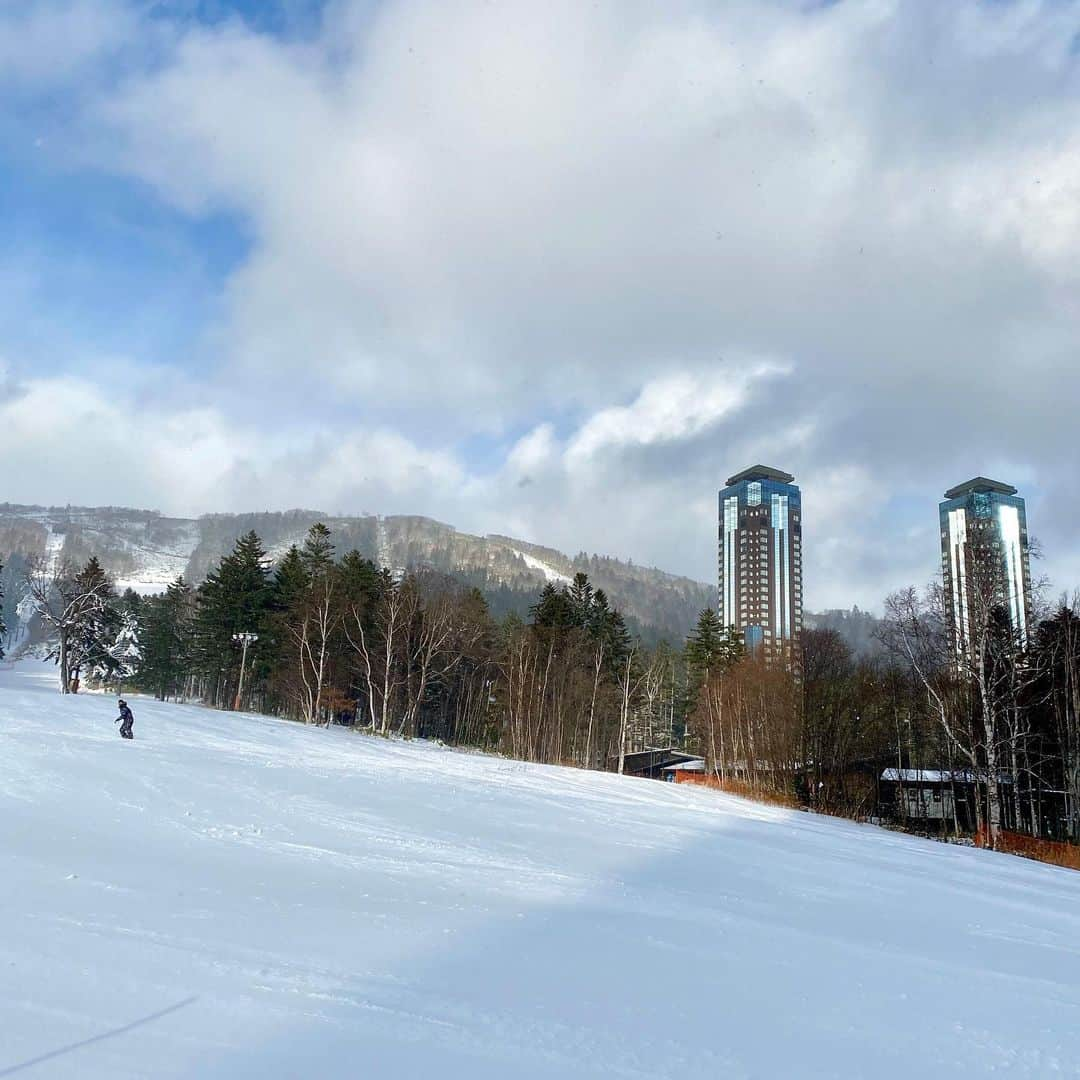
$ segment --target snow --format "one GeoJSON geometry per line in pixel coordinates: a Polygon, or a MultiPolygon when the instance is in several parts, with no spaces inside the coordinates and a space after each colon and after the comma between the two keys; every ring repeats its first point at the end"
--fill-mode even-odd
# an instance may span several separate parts
{"type": "MultiPolygon", "coordinates": [[[[975,774],[970,770],[953,770],[917,769],[907,768],[901,769],[893,767],[883,770],[881,777],[882,781],[917,783],[944,783],[952,781],[971,783],[975,774]]],[[[1000,783],[1011,784],[1013,779],[1010,775],[1003,773],[998,778],[1000,783]]],[[[980,774],[980,781],[985,781],[987,774],[983,770],[980,774]]]]}
{"type": "MultiPolygon", "coordinates": [[[[35,610],[31,596],[27,593],[19,602],[15,610],[19,620],[18,625],[12,628],[12,636],[6,650],[13,654],[22,648],[29,638],[30,626],[35,610]]],[[[50,524],[42,522],[47,530],[45,548],[43,554],[45,576],[55,575],[65,541],[63,534],[55,532],[50,524]]]]}
{"type": "Polygon", "coordinates": [[[554,569],[551,565],[536,557],[518,549],[512,548],[513,553],[521,558],[529,568],[541,572],[548,582],[558,585],[561,584],[566,585],[571,584],[572,578],[554,569]]]}
{"type": "Polygon", "coordinates": [[[169,584],[186,571],[191,557],[198,545],[201,534],[198,522],[186,522],[177,543],[172,548],[163,548],[152,544],[145,538],[146,526],[141,526],[142,539],[126,541],[126,547],[135,558],[136,566],[134,573],[117,581],[116,586],[120,592],[130,589],[142,596],[164,593],[169,584]]]}
{"type": "Polygon", "coordinates": [[[76,526],[83,540],[94,546],[98,543],[107,548],[121,547],[130,555],[134,564],[130,572],[115,582],[119,591],[130,589],[145,596],[164,592],[168,584],[185,571],[201,539],[201,527],[198,521],[176,521],[173,526],[177,538],[171,546],[164,547],[150,538],[151,523],[143,518],[127,519],[118,518],[111,512],[82,509],[70,510],[38,509],[12,511],[0,514],[0,519],[36,521],[47,530],[45,555],[48,573],[53,573],[63,552],[66,538],[66,526],[76,526]]]}
{"type": "Polygon", "coordinates": [[[915,769],[905,768],[901,769],[893,767],[885,769],[880,777],[884,781],[895,782],[899,781],[908,782],[923,782],[936,783],[947,782],[950,778],[963,779],[962,774],[958,771],[954,773],[949,771],[926,769],[915,769]]]}
{"type": "Polygon", "coordinates": [[[696,787],[540,766],[260,718],[134,699],[135,742],[118,739],[114,698],[55,695],[53,668],[27,662],[0,670],[0,1073],[30,1078],[260,1077],[616,1078],[1011,1076],[1076,1075],[1080,1058],[1080,875],[1036,863],[756,804],[696,787]]]}
{"type": "Polygon", "coordinates": [[[46,525],[47,535],[44,555],[47,575],[51,575],[55,573],[65,541],[64,535],[54,531],[51,525],[46,525]]]}

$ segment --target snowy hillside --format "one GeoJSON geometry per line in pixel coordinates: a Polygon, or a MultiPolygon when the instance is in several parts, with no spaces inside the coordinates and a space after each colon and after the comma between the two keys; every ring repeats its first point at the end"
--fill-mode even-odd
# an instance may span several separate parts
{"type": "MultiPolygon", "coordinates": [[[[301,545],[310,526],[318,520],[328,524],[339,555],[353,549],[400,574],[407,570],[434,569],[481,589],[500,616],[510,609],[524,615],[545,583],[566,584],[578,570],[588,573],[594,585],[605,590],[615,606],[643,626],[677,641],[686,635],[702,608],[715,604],[715,588],[685,578],[603,556],[580,554],[572,558],[558,551],[500,535],[476,536],[429,518],[415,515],[341,517],[303,509],[278,513],[216,514],[194,519],[167,518],[151,511],[118,508],[44,507],[0,504],[0,564],[16,556],[44,555],[54,561],[62,557],[79,565],[94,554],[122,589],[129,587],[142,594],[159,593],[180,573],[197,585],[246,531],[255,530],[272,560],[280,559],[292,544],[301,545]]],[[[19,574],[9,574],[8,593],[21,587],[19,574]]]]}
{"type": "Polygon", "coordinates": [[[117,738],[111,698],[55,696],[51,669],[28,664],[0,671],[0,1076],[43,1078],[250,1077],[627,1078],[1036,1076],[1076,1075],[1080,1056],[1080,874],[657,783],[518,763],[268,720],[135,700],[135,743],[117,738]]]}

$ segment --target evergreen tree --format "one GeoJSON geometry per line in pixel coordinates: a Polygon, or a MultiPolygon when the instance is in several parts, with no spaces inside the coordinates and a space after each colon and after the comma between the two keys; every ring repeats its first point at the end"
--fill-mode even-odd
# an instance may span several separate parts
{"type": "Polygon", "coordinates": [[[219,566],[208,575],[198,594],[195,624],[195,662],[201,675],[207,680],[208,697],[218,705],[228,702],[228,692],[239,684],[243,651],[239,641],[240,634],[255,634],[259,638],[248,651],[248,669],[245,675],[249,691],[267,675],[267,659],[272,653],[272,637],[266,633],[274,597],[264,549],[256,533],[251,531],[240,538],[231,553],[221,559],[219,566]]]}
{"type": "Polygon", "coordinates": [[[574,610],[570,597],[566,589],[558,589],[549,581],[544,587],[536,604],[529,609],[534,627],[542,629],[563,629],[576,625],[574,610]]]}
{"type": "Polygon", "coordinates": [[[363,556],[354,548],[346,554],[340,563],[340,575],[343,598],[347,607],[370,607],[381,594],[387,580],[374,561],[363,556]]]}
{"type": "Polygon", "coordinates": [[[25,595],[25,581],[28,563],[27,557],[14,551],[0,569],[0,624],[6,628],[0,632],[0,648],[4,645],[5,634],[8,645],[14,644],[13,637],[18,633],[21,621],[19,606],[25,595]]]}
{"type": "Polygon", "coordinates": [[[140,640],[142,659],[139,675],[139,684],[151,691],[160,700],[180,694],[190,674],[192,659],[192,641],[194,606],[193,592],[183,577],[179,577],[169,585],[165,593],[153,598],[148,602],[144,617],[144,625],[140,640]]]}
{"type": "Polygon", "coordinates": [[[331,534],[327,526],[321,522],[311,525],[300,554],[300,560],[309,579],[319,578],[329,572],[334,564],[334,546],[330,538],[331,534]]]}
{"type": "Polygon", "coordinates": [[[315,523],[309,529],[302,548],[291,547],[275,576],[274,651],[274,687],[308,723],[322,723],[329,715],[326,705],[328,688],[341,652],[341,628],[345,613],[330,531],[323,523],[315,523]]]}
{"type": "Polygon", "coordinates": [[[633,640],[622,615],[618,610],[612,610],[607,618],[603,632],[607,636],[609,653],[612,659],[613,666],[622,667],[633,646],[633,640]]]}
{"type": "MultiPolygon", "coordinates": [[[[393,585],[392,577],[386,571],[381,571],[374,561],[361,555],[356,549],[352,549],[343,558],[338,568],[340,599],[343,616],[343,630],[346,642],[363,640],[373,642],[377,641],[379,630],[377,613],[380,600],[393,585]]],[[[355,648],[348,646],[345,650],[347,658],[341,665],[346,684],[343,688],[349,700],[356,702],[364,695],[364,685],[355,648]]]]}
{"type": "Polygon", "coordinates": [[[733,627],[725,628],[715,610],[708,608],[701,611],[695,629],[687,639],[685,650],[686,663],[689,676],[689,695],[691,702],[696,698],[700,688],[710,674],[727,671],[744,658],[746,651],[741,633],[733,627]]]}
{"type": "Polygon", "coordinates": [[[109,652],[114,664],[112,677],[119,685],[128,682],[137,677],[142,663],[142,654],[139,640],[140,630],[137,615],[130,609],[121,613],[121,624],[115,640],[109,652]]]}
{"type": "Polygon", "coordinates": [[[631,636],[621,613],[611,608],[604,590],[598,588],[592,596],[585,627],[592,641],[603,646],[604,666],[612,677],[617,675],[632,645],[631,636]]]}
{"type": "Polygon", "coordinates": [[[692,674],[699,678],[714,666],[723,649],[724,628],[718,614],[712,608],[706,608],[700,612],[695,628],[688,638],[686,645],[686,654],[688,666],[692,674]]]}
{"type": "Polygon", "coordinates": [[[587,626],[592,636],[596,637],[602,635],[609,624],[612,613],[607,596],[604,590],[598,588],[593,595],[589,618],[587,626]]]}
{"type": "Polygon", "coordinates": [[[0,659],[4,659],[4,645],[6,638],[7,632],[3,617],[3,608],[4,600],[3,581],[2,577],[3,571],[3,563],[0,561],[0,659]]]}
{"type": "Polygon", "coordinates": [[[269,615],[266,628],[270,638],[264,643],[264,649],[273,653],[274,681],[280,683],[291,659],[284,654],[288,651],[289,633],[288,628],[290,617],[302,604],[309,584],[309,577],[302,560],[299,548],[294,543],[288,550],[275,569],[273,580],[269,615]]]}
{"type": "Polygon", "coordinates": [[[284,613],[290,611],[301,601],[308,583],[309,575],[297,546],[292,544],[275,570],[273,588],[273,607],[275,611],[284,613]]]}
{"type": "Polygon", "coordinates": [[[111,652],[121,625],[121,616],[111,582],[96,556],[92,556],[74,579],[75,594],[87,598],[79,610],[69,636],[69,666],[73,681],[86,677],[96,683],[107,683],[113,680],[117,664],[111,652]]]}
{"type": "Polygon", "coordinates": [[[688,667],[692,675],[700,679],[708,672],[728,668],[742,658],[745,652],[741,634],[733,627],[725,628],[716,612],[710,608],[700,612],[695,629],[687,639],[686,656],[688,667]]]}
{"type": "Polygon", "coordinates": [[[577,572],[569,589],[568,596],[574,622],[576,626],[587,627],[592,616],[594,601],[594,590],[585,572],[577,572]]]}

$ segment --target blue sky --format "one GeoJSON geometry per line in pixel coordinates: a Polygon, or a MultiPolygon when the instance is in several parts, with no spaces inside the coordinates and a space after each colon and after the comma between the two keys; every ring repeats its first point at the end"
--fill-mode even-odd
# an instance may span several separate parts
{"type": "Polygon", "coordinates": [[[6,497],[15,501],[131,503],[178,513],[304,505],[335,512],[425,512],[469,530],[509,532],[569,550],[598,550],[708,580],[714,574],[715,492],[726,476],[759,459],[794,472],[805,489],[808,605],[877,607],[889,588],[929,579],[936,567],[936,501],[947,486],[982,472],[1021,486],[1054,589],[1080,586],[1080,506],[1053,498],[1076,469],[1075,408],[1080,399],[1080,76],[1078,3],[737,2],[433,3],[411,0],[257,3],[0,0],[0,429],[6,433],[6,497]]]}

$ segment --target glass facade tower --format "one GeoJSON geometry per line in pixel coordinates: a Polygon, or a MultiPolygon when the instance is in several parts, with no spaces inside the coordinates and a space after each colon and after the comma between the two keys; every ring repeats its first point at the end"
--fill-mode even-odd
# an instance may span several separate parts
{"type": "Polygon", "coordinates": [[[732,476],[719,494],[719,526],[718,545],[719,613],[722,624],[741,631],[748,649],[764,648],[766,656],[795,658],[795,647],[802,630],[801,495],[792,475],[773,468],[758,465],[732,476]]]}
{"type": "Polygon", "coordinates": [[[1007,614],[1020,648],[1027,646],[1031,616],[1031,579],[1025,503],[1014,487],[981,476],[948,490],[939,508],[943,578],[955,648],[959,657],[971,656],[971,647],[993,606],[1002,608],[1007,614]]]}

